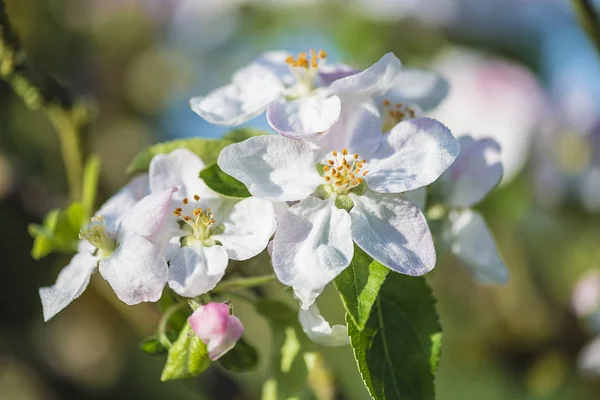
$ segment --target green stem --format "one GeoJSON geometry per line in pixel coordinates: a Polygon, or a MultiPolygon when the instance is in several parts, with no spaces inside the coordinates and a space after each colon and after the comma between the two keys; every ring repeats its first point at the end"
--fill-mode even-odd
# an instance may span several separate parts
{"type": "Polygon", "coordinates": [[[72,201],[81,201],[83,164],[78,135],[78,129],[81,124],[76,125],[71,113],[73,103],[65,89],[42,70],[37,70],[37,75],[30,73],[29,62],[27,56],[9,19],[7,7],[4,0],[0,0],[0,79],[5,81],[30,109],[44,109],[57,132],[60,140],[72,201]]]}
{"type": "Polygon", "coordinates": [[[166,330],[168,325],[168,323],[172,316],[178,311],[184,308],[188,307],[188,304],[184,302],[175,304],[166,310],[161,319],[159,324],[158,329],[159,340],[164,347],[169,348],[172,346],[172,342],[168,338],[166,334],[166,330]]]}
{"type": "Polygon", "coordinates": [[[273,274],[272,274],[247,278],[232,279],[232,280],[221,282],[223,283],[218,284],[212,292],[215,293],[238,289],[243,288],[247,288],[259,286],[270,282],[277,277],[273,274]]]}
{"type": "Polygon", "coordinates": [[[582,27],[596,47],[596,49],[600,55],[600,20],[597,13],[594,8],[593,3],[589,0],[571,0],[574,6],[580,20],[582,27]]]}
{"type": "Polygon", "coordinates": [[[57,106],[52,105],[47,108],[47,113],[49,118],[58,134],[65,165],[65,170],[69,186],[72,201],[80,201],[82,194],[83,163],[80,148],[79,138],[77,130],[67,112],[63,109],[57,106]]]}

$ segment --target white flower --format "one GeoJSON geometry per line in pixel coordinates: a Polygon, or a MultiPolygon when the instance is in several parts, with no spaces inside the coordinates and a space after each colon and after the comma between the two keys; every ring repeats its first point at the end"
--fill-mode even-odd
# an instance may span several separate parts
{"type": "Polygon", "coordinates": [[[533,75],[522,66],[484,54],[459,49],[445,53],[435,62],[433,67],[438,70],[449,80],[451,88],[448,98],[441,106],[428,115],[445,123],[457,135],[470,134],[477,138],[492,138],[498,142],[502,149],[502,163],[504,167],[503,183],[507,183],[519,172],[526,162],[532,140],[535,134],[542,129],[541,122],[544,121],[545,107],[544,93],[533,75]]]}
{"type": "Polygon", "coordinates": [[[148,176],[142,176],[133,180],[125,187],[102,206],[90,224],[81,230],[78,252],[60,273],[54,286],[39,288],[45,321],[50,319],[83,293],[89,283],[92,274],[97,266],[103,278],[107,280],[121,301],[131,305],[147,301],[157,301],[160,297],[167,279],[168,269],[163,253],[160,238],[170,211],[172,193],[178,190],[171,186],[155,194],[146,195],[148,184],[148,176]]]}
{"type": "MultiPolygon", "coordinates": [[[[392,53],[388,53],[372,66],[362,72],[342,64],[331,66],[325,65],[326,53],[322,50],[318,52],[311,50],[310,55],[302,53],[296,58],[285,52],[269,52],[264,54],[248,66],[237,71],[233,76],[232,83],[215,90],[204,97],[197,97],[190,100],[192,109],[209,122],[221,125],[238,125],[257,116],[266,110],[269,124],[278,132],[287,136],[314,139],[332,127],[338,120],[342,111],[341,98],[356,97],[374,98],[388,92],[394,85],[394,81],[402,78],[400,72],[401,63],[392,53]]],[[[394,93],[394,97],[411,100],[423,95],[423,91],[427,85],[431,88],[431,81],[420,87],[421,77],[404,75],[407,91],[394,93]]]]}
{"type": "Polygon", "coordinates": [[[469,136],[464,136],[459,139],[461,151],[455,162],[440,178],[432,187],[440,202],[450,208],[446,227],[443,236],[450,249],[463,263],[470,271],[478,282],[490,284],[505,284],[508,280],[508,272],[497,251],[493,237],[482,216],[470,208],[478,203],[490,192],[496,187],[502,178],[503,170],[500,160],[500,148],[497,142],[491,139],[485,139],[475,140],[469,136]]]}
{"type": "Polygon", "coordinates": [[[265,249],[276,227],[275,210],[270,202],[254,198],[238,200],[221,197],[209,189],[198,175],[205,165],[199,157],[187,149],[177,149],[168,154],[161,154],[154,157],[151,162],[149,171],[151,193],[157,193],[172,185],[181,185],[181,190],[174,195],[174,201],[181,203],[173,207],[170,223],[174,225],[182,221],[182,228],[171,230],[167,239],[170,245],[166,252],[166,257],[170,264],[168,284],[180,296],[195,297],[214,288],[224,275],[229,259],[238,260],[245,260],[255,256],[265,249]]]}
{"type": "Polygon", "coordinates": [[[348,266],[353,256],[353,241],[369,255],[395,271],[410,275],[422,275],[431,270],[435,263],[435,253],[430,232],[424,217],[417,207],[405,199],[402,193],[425,186],[435,181],[454,160],[460,147],[448,129],[438,122],[430,119],[415,119],[401,122],[386,134],[363,131],[363,118],[357,118],[344,126],[348,130],[331,137],[330,145],[341,145],[339,149],[329,153],[308,143],[281,136],[260,136],[226,147],[220,154],[218,163],[222,170],[243,182],[254,196],[274,201],[300,201],[290,207],[280,220],[273,244],[273,265],[280,282],[292,286],[304,309],[308,308],[324,287],[348,266]],[[374,153],[372,140],[358,140],[361,136],[370,137],[375,134],[382,140],[374,153]],[[364,158],[360,156],[363,149],[369,156],[364,158]]]}
{"type": "Polygon", "coordinates": [[[313,304],[306,310],[301,309],[299,313],[299,321],[306,335],[314,342],[321,345],[335,347],[349,344],[349,338],[347,332],[347,327],[344,325],[335,325],[332,327],[321,314],[316,304],[313,304]]]}

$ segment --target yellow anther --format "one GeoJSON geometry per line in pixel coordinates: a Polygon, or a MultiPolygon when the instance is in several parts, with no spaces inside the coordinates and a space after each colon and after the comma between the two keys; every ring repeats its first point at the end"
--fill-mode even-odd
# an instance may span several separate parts
{"type": "Polygon", "coordinates": [[[325,172],[329,171],[330,167],[326,165],[326,166],[323,167],[323,171],[325,172]]]}
{"type": "Polygon", "coordinates": [[[363,176],[366,176],[367,175],[369,171],[367,170],[363,172],[363,176]]]}
{"type": "Polygon", "coordinates": [[[188,198],[184,198],[182,202],[184,205],[187,205],[189,202],[188,198]]]}
{"type": "Polygon", "coordinates": [[[318,57],[322,59],[323,59],[327,58],[327,54],[325,50],[321,49],[318,53],[318,57]]]}
{"type": "Polygon", "coordinates": [[[194,200],[197,201],[199,201],[200,200],[200,196],[196,194],[194,196],[194,200]]]}
{"type": "Polygon", "coordinates": [[[328,160],[328,164],[333,166],[335,162],[332,160],[328,160]]]}
{"type": "Polygon", "coordinates": [[[343,156],[344,155],[347,155],[348,153],[348,151],[345,147],[342,151],[343,156]]]}
{"type": "Polygon", "coordinates": [[[334,157],[337,157],[338,155],[337,151],[333,151],[332,154],[334,157]]]}
{"type": "Polygon", "coordinates": [[[357,153],[355,153],[353,157],[356,161],[359,157],[359,154],[357,153]]]}
{"type": "Polygon", "coordinates": [[[181,215],[181,212],[175,211],[174,210],[173,214],[178,217],[182,216],[181,215]]]}
{"type": "Polygon", "coordinates": [[[328,182],[332,179],[330,178],[332,177],[328,176],[323,177],[326,179],[324,180],[328,182]]]}
{"type": "Polygon", "coordinates": [[[184,221],[187,221],[185,222],[189,221],[191,218],[189,216],[185,216],[183,217],[184,221]]]}

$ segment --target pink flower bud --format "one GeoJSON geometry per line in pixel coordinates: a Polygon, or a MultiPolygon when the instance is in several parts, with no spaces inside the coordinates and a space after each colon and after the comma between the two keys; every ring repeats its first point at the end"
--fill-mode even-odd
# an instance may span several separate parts
{"type": "Polygon", "coordinates": [[[198,308],[189,318],[189,322],[194,332],[207,346],[209,357],[214,361],[219,358],[234,347],[237,341],[241,338],[244,328],[240,320],[236,317],[230,314],[230,308],[228,304],[212,302],[198,308]]]}

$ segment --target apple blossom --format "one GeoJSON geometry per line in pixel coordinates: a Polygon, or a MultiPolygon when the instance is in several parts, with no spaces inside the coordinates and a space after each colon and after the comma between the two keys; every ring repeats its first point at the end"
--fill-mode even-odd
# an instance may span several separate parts
{"type": "Polygon", "coordinates": [[[204,167],[204,163],[197,155],[186,149],[177,149],[168,154],[159,154],[152,159],[149,171],[151,193],[158,193],[172,185],[179,185],[182,189],[174,195],[174,202],[180,203],[172,210],[170,221],[173,225],[180,221],[183,227],[171,231],[166,256],[170,264],[168,284],[180,296],[194,297],[205,293],[214,288],[224,275],[229,259],[238,260],[246,260],[255,256],[265,249],[276,227],[275,210],[270,202],[255,198],[248,198],[240,200],[221,197],[208,188],[198,175],[204,167]]]}
{"type": "Polygon", "coordinates": [[[101,275],[108,281],[120,300],[130,305],[148,301],[157,301],[160,297],[168,276],[168,266],[163,254],[160,240],[170,210],[172,194],[177,191],[177,187],[168,187],[154,194],[147,194],[147,176],[142,176],[135,179],[104,204],[92,219],[91,223],[81,230],[78,251],[69,264],[61,270],[54,286],[40,288],[39,292],[43,308],[44,318],[46,322],[81,295],[88,285],[92,274],[98,266],[101,275]]]}
{"type": "Polygon", "coordinates": [[[508,272],[497,251],[493,237],[482,216],[476,211],[470,208],[481,201],[486,195],[496,187],[502,178],[503,170],[500,160],[500,148],[497,142],[491,139],[485,139],[475,140],[469,136],[464,136],[458,139],[461,147],[461,152],[454,163],[440,178],[432,187],[435,199],[449,208],[443,238],[450,249],[465,265],[479,282],[491,284],[505,284],[508,280],[508,272]]]}
{"type": "Polygon", "coordinates": [[[345,126],[346,132],[332,136],[331,145],[341,145],[339,149],[325,154],[324,148],[316,148],[309,143],[281,136],[259,136],[225,147],[219,156],[218,163],[222,170],[244,183],[254,196],[272,201],[299,201],[290,207],[280,221],[273,243],[273,266],[280,282],[292,286],[304,309],[308,308],[324,287],[348,266],[354,254],[354,242],[369,255],[394,271],[410,275],[423,275],[435,266],[435,252],[427,223],[419,208],[405,199],[403,193],[428,185],[434,181],[451,165],[459,151],[459,145],[448,129],[438,122],[430,119],[414,119],[401,122],[386,134],[361,130],[363,119],[358,118],[345,126]],[[370,137],[376,134],[382,141],[374,153],[371,140],[360,141],[358,137],[370,137]],[[368,159],[359,156],[363,148],[369,155],[368,159]]]}
{"type": "Polygon", "coordinates": [[[212,302],[200,306],[189,318],[189,322],[194,332],[207,346],[208,353],[211,360],[215,361],[234,347],[243,334],[244,328],[240,320],[235,316],[230,314],[230,305],[223,303],[212,302]]]}

